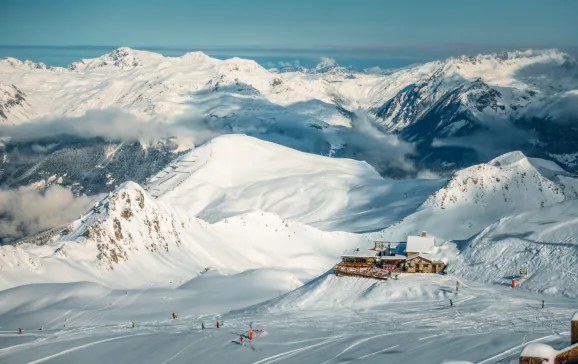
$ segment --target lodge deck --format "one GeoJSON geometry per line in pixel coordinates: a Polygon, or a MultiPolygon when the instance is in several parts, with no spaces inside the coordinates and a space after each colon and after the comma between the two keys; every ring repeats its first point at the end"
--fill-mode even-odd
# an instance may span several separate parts
{"type": "Polygon", "coordinates": [[[390,271],[374,267],[349,267],[338,264],[333,267],[336,276],[353,276],[369,278],[384,280],[388,279],[390,275],[390,271]]]}

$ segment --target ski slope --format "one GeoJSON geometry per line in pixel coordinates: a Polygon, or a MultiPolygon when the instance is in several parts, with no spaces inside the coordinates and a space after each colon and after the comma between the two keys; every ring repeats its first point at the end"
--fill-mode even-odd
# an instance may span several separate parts
{"type": "MultiPolygon", "coordinates": [[[[575,301],[562,298],[546,298],[546,309],[540,309],[543,296],[484,285],[462,280],[460,291],[454,293],[454,277],[435,278],[429,289],[442,292],[434,297],[415,289],[425,278],[415,275],[395,282],[402,289],[414,290],[412,297],[399,297],[375,302],[372,296],[362,297],[368,286],[358,278],[335,278],[327,287],[328,292],[348,292],[364,301],[362,305],[358,303],[317,306],[313,302],[287,310],[279,308],[312,293],[311,286],[306,285],[293,292],[247,309],[239,309],[246,299],[259,292],[261,287],[244,287],[236,277],[231,284],[211,283],[222,292],[216,297],[212,291],[202,294],[186,289],[112,290],[93,284],[30,285],[0,292],[0,360],[4,363],[56,363],[71,362],[98,363],[104,362],[181,363],[200,362],[223,363],[316,363],[371,362],[382,359],[388,362],[439,363],[446,360],[465,360],[477,363],[517,363],[519,355],[526,343],[541,342],[560,348],[569,342],[568,322],[576,308],[575,301]],[[240,335],[247,335],[249,323],[265,332],[252,342],[241,345],[236,342],[240,335]],[[214,325],[218,319],[225,325],[218,329],[214,325]],[[176,320],[169,318],[173,311],[179,313],[176,320]],[[23,329],[23,335],[17,334],[18,327],[23,329]],[[201,323],[205,323],[206,330],[201,330],[201,323]]],[[[393,282],[376,282],[379,287],[393,282]]]]}
{"type": "Polygon", "coordinates": [[[506,217],[489,226],[469,240],[459,243],[460,253],[449,270],[464,277],[474,278],[478,281],[504,285],[509,285],[512,279],[518,278],[520,269],[524,268],[528,270],[528,279],[523,282],[521,288],[555,295],[561,295],[574,298],[578,298],[578,200],[574,199],[559,204],[506,217]]]}

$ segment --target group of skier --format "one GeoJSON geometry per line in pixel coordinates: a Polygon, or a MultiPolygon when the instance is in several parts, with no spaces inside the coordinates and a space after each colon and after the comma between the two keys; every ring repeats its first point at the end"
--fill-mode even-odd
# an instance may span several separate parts
{"type": "MultiPolygon", "coordinates": [[[[217,321],[216,324],[217,329],[219,329],[222,325],[223,327],[223,321],[217,321]]],[[[205,326],[204,322],[202,322],[201,327],[202,330],[205,330],[205,326]]]]}

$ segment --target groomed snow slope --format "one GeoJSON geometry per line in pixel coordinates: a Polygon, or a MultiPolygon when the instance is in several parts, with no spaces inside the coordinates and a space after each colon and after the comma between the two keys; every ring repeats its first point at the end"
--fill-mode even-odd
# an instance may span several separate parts
{"type": "MultiPolygon", "coordinates": [[[[260,299],[259,292],[236,283],[227,285],[212,280],[214,290],[203,294],[192,289],[158,289],[115,291],[93,284],[82,283],[29,285],[0,292],[0,361],[7,364],[62,363],[188,363],[192,362],[230,363],[233,357],[235,363],[321,363],[386,361],[396,363],[438,363],[450,359],[469,361],[480,364],[500,363],[515,364],[525,344],[532,342],[546,343],[558,349],[569,343],[568,322],[576,308],[574,300],[546,297],[546,309],[540,310],[542,295],[462,281],[458,295],[453,292],[453,278],[438,276],[428,288],[419,275],[402,276],[400,281],[379,283],[364,297],[368,286],[356,278],[339,278],[327,283],[325,290],[313,291],[318,281],[264,304],[258,304],[246,309],[239,309],[241,304],[250,303],[251,297],[260,299]],[[240,335],[246,335],[250,324],[265,332],[252,342],[241,345],[236,342],[240,335]],[[360,305],[352,301],[323,306],[324,294],[333,299],[348,293],[358,298],[360,305]],[[410,292],[388,301],[387,294],[396,292],[387,283],[397,283],[397,290],[410,292]],[[294,308],[288,304],[296,298],[305,298],[309,294],[310,300],[294,308]],[[217,330],[214,323],[221,320],[225,325],[217,330]],[[169,319],[172,312],[178,312],[178,320],[169,319]],[[287,303],[287,310],[283,309],[276,303],[287,303]],[[433,296],[423,294],[426,290],[433,291],[433,296]],[[207,329],[200,330],[203,321],[207,329]],[[18,328],[23,328],[23,334],[18,334],[18,328]],[[448,305],[451,297],[454,305],[448,305]]],[[[207,276],[207,282],[217,277],[207,276]]]]}
{"type": "Polygon", "coordinates": [[[0,247],[0,287],[6,288],[26,283],[91,281],[114,287],[127,288],[178,285],[194,277],[206,267],[213,267],[228,274],[259,268],[280,269],[292,273],[300,280],[312,279],[333,266],[345,248],[369,245],[368,241],[362,236],[346,233],[329,233],[264,212],[253,212],[227,219],[211,225],[153,199],[137,184],[129,182],[121,186],[80,219],[65,227],[62,233],[44,245],[24,244],[0,247]]]}
{"type": "Polygon", "coordinates": [[[497,158],[486,164],[477,165],[456,172],[443,188],[431,195],[420,207],[417,211],[375,236],[385,238],[403,239],[406,234],[417,234],[424,230],[442,239],[466,239],[479,232],[500,218],[539,208],[550,206],[564,201],[566,197],[562,188],[539,173],[532,163],[521,152],[511,152],[497,158]]]}
{"type": "Polygon", "coordinates": [[[424,301],[438,304],[451,298],[454,299],[456,277],[422,274],[399,274],[399,280],[390,280],[386,281],[352,277],[336,277],[332,271],[309,282],[295,290],[280,297],[246,309],[249,311],[253,310],[257,312],[278,313],[288,312],[299,310],[315,311],[322,310],[355,310],[368,309],[389,304],[401,304],[414,301],[424,301]]]}
{"type": "Polygon", "coordinates": [[[206,221],[213,222],[254,210],[266,211],[328,231],[338,230],[342,231],[359,232],[381,229],[411,213],[432,193],[444,184],[442,180],[403,180],[383,179],[368,163],[345,159],[329,158],[306,153],[243,135],[226,135],[215,138],[207,144],[184,155],[150,180],[147,190],[160,201],[179,208],[206,221]]]}
{"type": "Polygon", "coordinates": [[[528,279],[522,282],[521,289],[541,292],[553,295],[562,295],[574,298],[578,297],[578,200],[570,200],[559,204],[529,211],[503,218],[488,227],[468,241],[457,243],[461,253],[449,267],[450,271],[461,276],[483,282],[498,284],[509,285],[513,278],[518,278],[520,268],[528,269],[528,279]]]}

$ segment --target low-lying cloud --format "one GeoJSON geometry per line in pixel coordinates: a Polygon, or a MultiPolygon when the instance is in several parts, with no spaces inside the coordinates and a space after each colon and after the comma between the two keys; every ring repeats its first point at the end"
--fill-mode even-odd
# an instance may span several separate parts
{"type": "Polygon", "coordinates": [[[397,174],[402,174],[415,173],[416,169],[414,163],[410,160],[410,156],[415,154],[415,149],[413,144],[404,141],[394,134],[385,133],[377,128],[373,122],[365,112],[361,111],[356,113],[351,122],[352,130],[348,131],[344,136],[349,149],[355,152],[357,159],[364,160],[376,168],[380,173],[397,171],[397,174]]]}
{"type": "Polygon", "coordinates": [[[43,230],[60,226],[75,220],[80,214],[88,210],[100,198],[96,196],[85,196],[75,197],[71,190],[54,184],[43,191],[22,188],[18,189],[0,189],[0,241],[8,242],[37,233],[43,230]]]}
{"type": "Polygon", "coordinates": [[[469,135],[458,137],[451,137],[440,139],[434,139],[432,143],[432,147],[458,147],[472,149],[476,151],[481,161],[488,161],[498,156],[514,150],[527,150],[529,146],[535,144],[539,138],[538,134],[534,130],[524,129],[517,126],[508,120],[495,120],[486,122],[482,120],[480,123],[483,128],[469,135]]]}
{"type": "MultiPolygon", "coordinates": [[[[104,110],[89,110],[83,116],[73,117],[46,118],[13,126],[5,125],[0,126],[0,135],[8,137],[11,142],[24,142],[40,140],[48,138],[56,139],[60,136],[67,135],[83,138],[101,138],[108,141],[132,141],[153,142],[166,138],[176,138],[179,143],[193,145],[203,142],[215,136],[203,125],[202,118],[192,114],[174,121],[160,121],[149,118],[140,118],[133,114],[115,109],[106,109],[104,110]]],[[[49,151],[50,147],[43,147],[38,145],[34,150],[40,153],[49,151]]]]}

